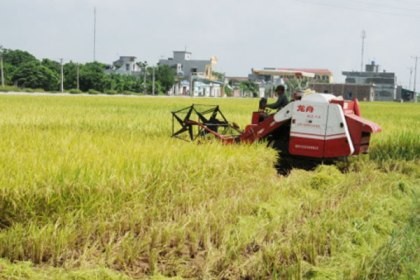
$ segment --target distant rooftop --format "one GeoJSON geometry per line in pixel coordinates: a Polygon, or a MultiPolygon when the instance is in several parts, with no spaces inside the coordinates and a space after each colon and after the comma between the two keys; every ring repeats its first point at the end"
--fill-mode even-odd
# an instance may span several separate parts
{"type": "Polygon", "coordinates": [[[315,68],[276,68],[276,70],[283,71],[283,70],[290,71],[299,71],[311,73],[325,75],[332,75],[332,73],[331,71],[327,69],[315,68]]]}

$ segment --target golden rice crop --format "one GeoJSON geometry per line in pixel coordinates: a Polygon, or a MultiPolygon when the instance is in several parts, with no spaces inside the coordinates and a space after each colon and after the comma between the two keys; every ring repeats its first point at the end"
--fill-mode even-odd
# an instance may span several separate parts
{"type": "Polygon", "coordinates": [[[402,104],[396,103],[391,104],[387,103],[383,104],[379,103],[373,111],[366,110],[368,115],[376,119],[378,123],[382,123],[383,131],[374,142],[374,149],[372,150],[371,157],[377,161],[396,160],[420,160],[420,130],[419,126],[420,122],[420,113],[418,104],[406,103],[402,104]]]}
{"type": "Polygon", "coordinates": [[[334,279],[391,276],[402,277],[419,273],[413,263],[418,263],[419,256],[410,244],[418,245],[413,209],[418,209],[419,176],[418,169],[418,130],[415,125],[419,116],[406,108],[419,108],[414,105],[382,103],[363,103],[363,115],[383,125],[384,133],[372,136],[371,158],[363,156],[353,160],[348,173],[341,173],[335,166],[321,166],[314,171],[293,170],[288,177],[279,176],[273,167],[277,157],[276,152],[265,147],[264,143],[226,146],[215,142],[193,144],[171,138],[171,111],[194,103],[219,104],[226,117],[243,126],[250,122],[251,113],[258,103],[256,99],[207,99],[156,97],[16,96],[0,96],[0,272],[0,278],[79,279],[115,279],[176,277],[201,279],[276,278],[329,278],[334,279]],[[396,134],[401,150],[394,150],[390,144],[396,134]],[[407,261],[395,262],[396,255],[407,257],[407,261]]]}

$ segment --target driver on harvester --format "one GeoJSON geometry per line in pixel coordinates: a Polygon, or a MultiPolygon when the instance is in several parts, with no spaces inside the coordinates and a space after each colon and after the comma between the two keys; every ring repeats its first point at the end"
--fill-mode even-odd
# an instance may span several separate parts
{"type": "Polygon", "coordinates": [[[277,98],[276,102],[270,104],[266,104],[265,108],[267,108],[274,109],[278,111],[282,108],[286,106],[289,102],[287,97],[285,94],[285,89],[284,85],[278,85],[275,90],[276,96],[277,94],[277,98]]]}

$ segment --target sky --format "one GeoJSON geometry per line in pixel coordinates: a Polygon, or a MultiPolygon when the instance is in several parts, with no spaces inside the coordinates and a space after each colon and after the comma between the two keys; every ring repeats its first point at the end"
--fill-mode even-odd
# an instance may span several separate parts
{"type": "MultiPolygon", "coordinates": [[[[420,56],[420,0],[239,0],[214,0],[210,1],[190,0],[0,0],[0,45],[7,49],[18,49],[30,52],[39,59],[45,58],[84,63],[95,60],[110,64],[121,56],[136,56],[138,60],[154,65],[161,59],[172,57],[174,51],[186,50],[192,53],[192,59],[206,60],[214,56],[219,60],[214,70],[230,76],[247,76],[253,68],[275,67],[280,68],[321,68],[333,71],[335,82],[345,82],[341,71],[360,71],[362,65],[373,61],[380,66],[380,71],[395,72],[399,85],[412,89],[414,84],[415,56],[420,56]],[[362,40],[363,30],[367,36],[362,40]]],[[[416,78],[417,91],[420,87],[420,57],[416,78]]]]}

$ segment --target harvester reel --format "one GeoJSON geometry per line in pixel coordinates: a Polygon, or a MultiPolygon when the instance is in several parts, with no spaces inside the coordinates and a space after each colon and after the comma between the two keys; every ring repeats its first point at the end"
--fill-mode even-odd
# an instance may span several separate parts
{"type": "Polygon", "coordinates": [[[239,128],[235,125],[231,125],[220,110],[218,105],[209,105],[193,104],[191,106],[172,112],[172,136],[187,141],[194,141],[200,138],[204,138],[210,135],[212,135],[218,138],[222,138],[225,136],[233,137],[229,133],[240,133],[239,128]]]}

